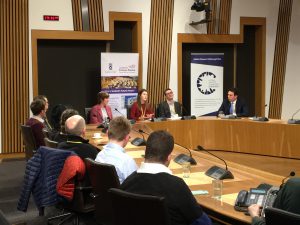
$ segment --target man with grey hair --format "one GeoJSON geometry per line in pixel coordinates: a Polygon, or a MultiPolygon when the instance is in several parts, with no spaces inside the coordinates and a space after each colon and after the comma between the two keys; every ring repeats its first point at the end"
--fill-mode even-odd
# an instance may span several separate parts
{"type": "Polygon", "coordinates": [[[58,148],[60,149],[69,150],[75,152],[78,156],[82,158],[82,159],[87,158],[95,159],[99,151],[99,149],[88,143],[90,141],[86,139],[84,139],[86,130],[86,126],[85,121],[80,115],[74,115],[67,119],[65,123],[65,129],[67,136],[67,141],[59,143],[58,148]]]}

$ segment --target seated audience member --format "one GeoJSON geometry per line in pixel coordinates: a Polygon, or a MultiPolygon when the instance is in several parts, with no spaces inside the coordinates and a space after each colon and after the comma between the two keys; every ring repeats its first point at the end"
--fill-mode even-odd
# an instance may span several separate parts
{"type": "Polygon", "coordinates": [[[174,145],[174,139],[167,131],[153,131],[147,139],[145,154],[145,162],[141,164],[141,167],[124,181],[120,188],[126,191],[138,194],[144,194],[165,197],[170,219],[172,225],[180,225],[184,224],[188,225],[192,224],[205,225],[210,225],[211,222],[208,216],[203,212],[201,207],[197,202],[186,183],[180,178],[176,176],[173,176],[171,171],[168,167],[171,159],[171,155],[174,145]]]}
{"type": "Polygon", "coordinates": [[[59,104],[54,106],[51,112],[51,116],[50,120],[52,125],[52,132],[55,133],[60,132],[60,121],[62,113],[68,108],[66,106],[62,104],[59,104]]]}
{"type": "MultiPolygon", "coordinates": [[[[276,199],[273,205],[273,207],[293,213],[298,214],[300,214],[300,180],[299,176],[294,178],[290,178],[279,191],[276,199]]],[[[250,206],[249,205],[248,211],[252,218],[252,225],[264,225],[266,224],[264,218],[260,217],[261,211],[261,206],[255,204],[250,206]]]]}
{"type": "Polygon", "coordinates": [[[169,88],[167,88],[164,92],[164,93],[166,100],[160,103],[158,107],[158,113],[157,117],[164,117],[168,118],[176,116],[182,116],[182,108],[181,104],[173,99],[174,95],[172,90],[169,88]]]}
{"type": "Polygon", "coordinates": [[[248,116],[249,113],[248,108],[245,102],[242,98],[238,97],[238,90],[235,88],[230,88],[228,91],[227,95],[227,99],[224,99],[224,100],[218,111],[218,112],[222,111],[225,115],[235,115],[240,117],[244,117],[248,116]]]}
{"type": "Polygon", "coordinates": [[[99,92],[97,95],[97,105],[93,106],[90,112],[90,119],[89,123],[92,124],[100,124],[104,122],[105,121],[109,121],[113,118],[112,113],[110,106],[108,106],[109,98],[109,94],[105,92],[99,92]]]}
{"type": "Polygon", "coordinates": [[[48,131],[51,131],[52,129],[52,127],[49,122],[47,118],[47,114],[46,114],[48,110],[49,106],[49,103],[47,97],[43,95],[39,95],[35,97],[34,97],[33,101],[36,101],[34,100],[39,99],[44,100],[46,104],[45,105],[45,114],[43,118],[44,120],[44,124],[48,131]]]}
{"type": "Polygon", "coordinates": [[[40,99],[36,99],[30,104],[30,108],[33,115],[30,119],[27,120],[26,125],[31,127],[33,132],[34,137],[36,142],[37,148],[45,145],[44,140],[44,135],[42,131],[45,126],[44,124],[44,120],[46,112],[45,107],[46,103],[44,100],[40,99]]]}
{"type": "Polygon", "coordinates": [[[151,119],[154,115],[154,113],[149,103],[147,102],[148,98],[148,93],[146,89],[141,89],[138,93],[137,100],[138,101],[134,102],[131,108],[130,115],[130,119],[139,120],[151,119]]]}
{"type": "Polygon", "coordinates": [[[67,136],[67,141],[59,143],[58,148],[60,149],[69,150],[75,152],[81,159],[88,158],[95,159],[99,151],[99,149],[88,143],[90,141],[85,139],[84,140],[86,130],[86,126],[84,118],[79,115],[74,115],[67,119],[65,123],[65,128],[67,136]]]}
{"type": "Polygon", "coordinates": [[[127,144],[131,136],[129,135],[131,128],[130,122],[126,118],[122,117],[117,117],[111,120],[109,125],[108,132],[109,143],[103,147],[102,151],[98,153],[95,161],[103,163],[111,164],[115,166],[120,182],[121,183],[132,173],[137,170],[137,166],[134,160],[128,155],[126,153],[124,148],[127,144]]]}
{"type": "Polygon", "coordinates": [[[55,134],[52,138],[52,140],[58,142],[58,143],[62,142],[67,141],[67,135],[65,129],[65,124],[66,120],[72,116],[77,115],[79,115],[78,111],[74,109],[65,109],[61,115],[60,120],[60,132],[55,133],[55,134]]]}

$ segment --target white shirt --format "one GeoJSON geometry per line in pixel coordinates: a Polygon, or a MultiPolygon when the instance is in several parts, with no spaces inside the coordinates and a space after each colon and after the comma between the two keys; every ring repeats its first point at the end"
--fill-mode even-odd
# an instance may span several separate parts
{"type": "Polygon", "coordinates": [[[142,162],[141,166],[140,167],[137,171],[137,173],[144,173],[155,174],[160,173],[162,172],[167,173],[172,175],[172,171],[169,168],[162,164],[158,163],[150,163],[142,162]]]}
{"type": "Polygon", "coordinates": [[[236,100],[232,102],[231,102],[233,109],[233,115],[237,116],[236,115],[236,102],[238,100],[236,100]]]}
{"type": "Polygon", "coordinates": [[[118,145],[113,143],[108,143],[108,144],[104,146],[102,151],[98,153],[96,158],[95,161],[103,163],[111,164],[115,166],[119,179],[120,183],[121,183],[132,173],[137,170],[137,166],[134,160],[127,154],[126,155],[125,149],[118,145]]]}
{"type": "Polygon", "coordinates": [[[101,107],[102,117],[103,121],[106,121],[108,117],[108,115],[106,109],[103,107],[101,107]]]}
{"type": "Polygon", "coordinates": [[[33,115],[32,118],[33,118],[39,121],[39,122],[44,123],[44,119],[38,116],[33,115]]]}
{"type": "Polygon", "coordinates": [[[171,117],[175,115],[176,114],[174,102],[172,99],[172,101],[168,101],[167,99],[168,106],[169,105],[171,116],[171,117]]]}

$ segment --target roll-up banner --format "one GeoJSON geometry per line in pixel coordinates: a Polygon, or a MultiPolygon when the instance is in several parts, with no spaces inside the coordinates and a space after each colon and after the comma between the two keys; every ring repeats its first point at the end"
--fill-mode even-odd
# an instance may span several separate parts
{"type": "Polygon", "coordinates": [[[191,53],[191,115],[200,116],[211,115],[215,115],[221,104],[223,100],[223,73],[224,53],[191,53]]]}
{"type": "Polygon", "coordinates": [[[127,113],[127,109],[136,99],[138,88],[137,84],[138,82],[138,63],[139,57],[138,53],[101,53],[101,90],[110,94],[109,104],[112,108],[113,116],[120,116],[120,113],[114,110],[116,107],[125,117],[127,113]]]}

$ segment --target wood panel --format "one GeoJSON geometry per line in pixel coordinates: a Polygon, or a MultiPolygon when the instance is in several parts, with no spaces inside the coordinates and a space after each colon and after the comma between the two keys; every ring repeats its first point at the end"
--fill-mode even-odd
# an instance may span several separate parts
{"type": "Polygon", "coordinates": [[[221,0],[220,3],[219,21],[219,28],[218,33],[221,34],[229,34],[230,32],[230,25],[232,0],[221,0]]]}
{"type": "Polygon", "coordinates": [[[82,31],[83,27],[82,22],[82,17],[81,4],[81,0],[72,0],[72,9],[73,19],[73,23],[74,31],[82,31]]]}
{"type": "Polygon", "coordinates": [[[214,34],[216,33],[216,29],[215,29],[218,24],[216,20],[217,19],[216,16],[218,8],[217,7],[217,1],[219,0],[212,0],[210,1],[211,7],[210,5],[211,9],[211,23],[210,21],[207,25],[207,34],[214,34]]]}
{"type": "Polygon", "coordinates": [[[22,140],[19,126],[25,122],[29,115],[28,102],[29,97],[28,62],[28,0],[5,0],[0,2],[0,50],[1,90],[1,129],[2,153],[14,153],[22,151],[22,140]]]}
{"type": "Polygon", "coordinates": [[[284,87],[286,67],[287,55],[289,39],[290,27],[291,16],[292,12],[293,0],[281,0],[279,5],[279,9],[277,27],[277,28],[274,57],[272,77],[271,90],[270,98],[269,117],[272,118],[277,118],[277,119],[281,118],[284,87]]]}
{"type": "Polygon", "coordinates": [[[276,120],[272,120],[268,122],[258,122],[247,119],[232,120],[218,119],[214,117],[200,117],[196,120],[180,121],[171,121],[151,123],[148,126],[154,130],[161,129],[165,129],[169,131],[173,134],[176,141],[186,147],[193,149],[200,145],[207,149],[219,150],[272,156],[290,158],[300,159],[300,145],[299,141],[300,126],[289,125],[286,121],[276,120]]]}
{"type": "Polygon", "coordinates": [[[102,32],[104,31],[104,27],[103,14],[102,0],[88,0],[89,21],[90,27],[90,31],[95,32],[102,32]]]}
{"type": "Polygon", "coordinates": [[[170,66],[171,54],[172,40],[173,18],[174,4],[174,0],[152,0],[151,3],[150,29],[149,40],[148,65],[147,78],[147,88],[150,95],[149,102],[154,106],[155,106],[164,99],[163,91],[169,86],[170,74],[170,66]]]}
{"type": "Polygon", "coordinates": [[[255,26],[256,30],[255,37],[255,58],[256,62],[255,69],[255,80],[256,84],[255,89],[255,109],[256,115],[264,115],[265,103],[265,64],[266,48],[265,50],[266,42],[266,19],[258,17],[240,17],[240,34],[206,34],[178,34],[177,38],[178,44],[177,48],[178,76],[178,100],[182,103],[182,45],[189,43],[204,43],[215,44],[224,43],[233,45],[243,43],[244,37],[244,26],[255,26]]]}

